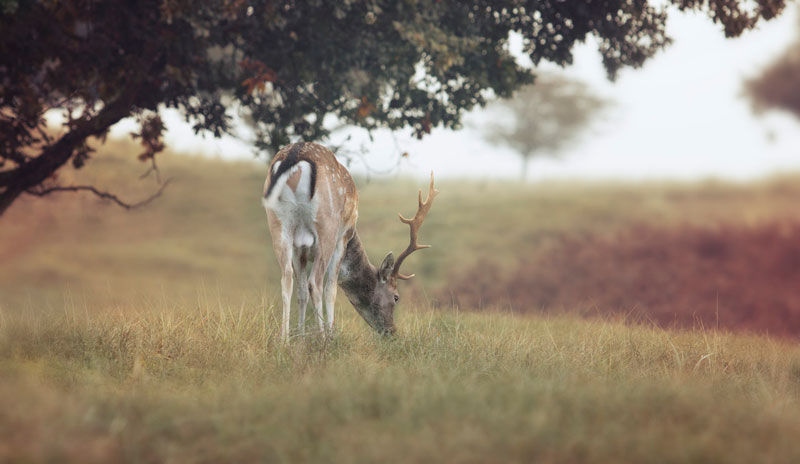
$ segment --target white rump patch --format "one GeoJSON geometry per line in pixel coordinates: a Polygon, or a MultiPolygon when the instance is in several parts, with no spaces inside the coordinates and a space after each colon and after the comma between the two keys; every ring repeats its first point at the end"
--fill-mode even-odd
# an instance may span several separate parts
{"type": "Polygon", "coordinates": [[[282,234],[284,243],[291,243],[295,248],[306,247],[313,248],[316,244],[315,229],[316,231],[317,197],[311,198],[311,164],[306,161],[300,161],[275,180],[275,187],[269,198],[264,200],[265,208],[272,211],[280,220],[282,227],[282,234]],[[299,171],[300,177],[294,192],[287,184],[288,179],[299,171]]]}
{"type": "Polygon", "coordinates": [[[294,174],[297,170],[301,170],[301,176],[294,194],[298,202],[299,201],[310,201],[311,185],[311,165],[306,161],[299,161],[290,171],[294,174]]]}

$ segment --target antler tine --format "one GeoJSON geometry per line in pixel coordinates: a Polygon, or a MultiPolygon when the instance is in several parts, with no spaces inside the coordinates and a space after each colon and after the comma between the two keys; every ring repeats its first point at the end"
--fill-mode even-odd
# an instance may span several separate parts
{"type": "Polygon", "coordinates": [[[402,280],[407,280],[413,278],[415,274],[406,275],[400,274],[399,270],[405,258],[415,251],[426,248],[430,248],[430,245],[418,245],[417,240],[418,232],[432,204],[433,200],[439,192],[434,186],[434,179],[433,172],[431,172],[431,180],[428,193],[425,201],[422,200],[422,190],[420,189],[418,193],[418,210],[412,219],[405,218],[401,213],[399,217],[402,222],[410,226],[410,242],[407,248],[400,254],[395,263],[392,274],[395,277],[402,280]]]}

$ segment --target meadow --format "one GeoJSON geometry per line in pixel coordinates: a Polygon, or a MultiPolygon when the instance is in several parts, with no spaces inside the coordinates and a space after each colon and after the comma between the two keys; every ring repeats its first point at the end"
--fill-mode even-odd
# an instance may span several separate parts
{"type": "MultiPolygon", "coordinates": [[[[163,196],[143,209],[125,211],[89,196],[71,194],[19,202],[0,221],[0,462],[468,462],[798,462],[800,458],[800,353],[795,332],[735,323],[737,289],[747,287],[759,270],[746,274],[736,252],[751,238],[787,246],[769,253],[781,259],[755,312],[781,306],[793,318],[797,290],[779,280],[794,276],[794,243],[800,187],[793,176],[751,184],[593,184],[555,183],[529,186],[505,182],[437,182],[440,191],[419,239],[435,246],[408,259],[406,270],[418,276],[404,287],[396,316],[399,334],[389,339],[372,334],[343,297],[339,299],[335,336],[295,338],[288,347],[278,343],[279,283],[260,201],[264,166],[165,155],[160,175],[174,179],[163,196]],[[691,276],[669,295],[708,295],[708,289],[694,282],[715,270],[685,257],[708,255],[722,269],[712,291],[724,293],[710,308],[715,323],[697,316],[672,326],[657,318],[632,318],[630,308],[668,307],[661,300],[606,295],[622,284],[626,294],[661,295],[665,276],[684,271],[691,276]],[[580,265],[612,262],[601,272],[624,277],[598,283],[580,265]],[[630,268],[655,283],[640,294],[635,280],[630,268]],[[518,276],[529,274],[551,284],[546,289],[518,276]],[[550,288],[561,283],[570,290],[563,295],[550,288]],[[651,249],[683,252],[643,253],[651,249]]],[[[412,214],[421,180],[360,181],[359,231],[373,262],[407,244],[407,231],[395,213],[412,214]]],[[[63,181],[92,182],[135,200],[156,188],[153,179],[135,180],[146,168],[118,154],[131,151],[126,142],[111,142],[84,170],[66,174],[63,181]]],[[[673,299],[674,313],[708,314],[706,300],[673,299]]]]}

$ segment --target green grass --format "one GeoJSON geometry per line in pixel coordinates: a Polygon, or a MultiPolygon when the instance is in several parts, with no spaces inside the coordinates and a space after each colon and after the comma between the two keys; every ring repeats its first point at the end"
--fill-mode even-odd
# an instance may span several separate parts
{"type": "MultiPolygon", "coordinates": [[[[421,233],[421,241],[435,245],[407,261],[417,280],[401,290],[405,298],[397,313],[398,336],[384,339],[371,333],[343,298],[337,308],[337,331],[331,339],[297,338],[287,347],[277,342],[278,280],[259,197],[264,169],[250,164],[168,157],[162,163],[163,175],[176,177],[164,197],[145,209],[126,212],[81,195],[22,201],[0,221],[0,462],[456,462],[773,462],[800,463],[800,348],[791,341],[705,330],[673,331],[571,315],[522,316],[500,311],[482,312],[433,304],[427,296],[446,288],[450,277],[482,261],[516,264],[563,235],[611,233],[639,223],[656,227],[754,225],[792,216],[800,189],[794,178],[753,185],[519,185],[503,183],[440,183],[440,194],[421,233]]],[[[406,245],[407,231],[396,219],[396,211],[413,212],[417,182],[361,183],[359,230],[373,261],[406,245]]],[[[129,181],[141,167],[115,157],[100,156],[74,179],[95,182],[133,199],[145,196],[154,185],[129,181]]]]}

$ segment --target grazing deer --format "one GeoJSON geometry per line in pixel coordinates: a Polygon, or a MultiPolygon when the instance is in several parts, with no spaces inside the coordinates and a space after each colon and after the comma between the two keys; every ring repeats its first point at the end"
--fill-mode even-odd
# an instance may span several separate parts
{"type": "Polygon", "coordinates": [[[356,229],[358,198],[356,187],[349,173],[336,159],[331,151],[318,144],[301,142],[284,147],[278,152],[270,165],[263,198],[274,248],[282,273],[281,285],[283,306],[281,336],[283,341],[288,340],[293,275],[297,279],[299,312],[298,331],[304,334],[305,312],[309,297],[320,332],[325,330],[322,313],[324,300],[328,331],[333,329],[337,280],[351,303],[371,328],[382,334],[392,334],[396,331],[393,315],[398,300],[397,281],[411,279],[414,275],[403,275],[399,271],[404,260],[415,251],[430,246],[417,244],[417,234],[438,192],[434,187],[432,172],[429,194],[424,202],[419,190],[419,208],[413,219],[407,219],[400,214],[400,220],[410,226],[410,243],[397,259],[389,252],[378,269],[370,263],[356,229]]]}

